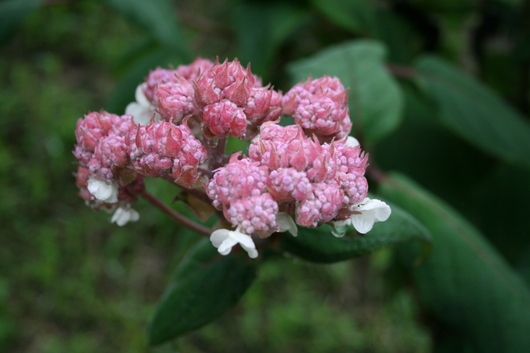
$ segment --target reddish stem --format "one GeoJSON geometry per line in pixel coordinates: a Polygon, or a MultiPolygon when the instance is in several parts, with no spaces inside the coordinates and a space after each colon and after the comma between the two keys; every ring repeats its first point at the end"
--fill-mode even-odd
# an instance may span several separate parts
{"type": "Polygon", "coordinates": [[[386,66],[388,71],[395,76],[398,77],[410,79],[414,78],[417,74],[415,69],[411,67],[393,64],[387,64],[386,66]]]}
{"type": "Polygon", "coordinates": [[[212,231],[208,228],[198,224],[190,220],[177,212],[171,208],[155,196],[147,191],[144,191],[141,195],[148,201],[153,205],[158,208],[178,222],[196,232],[203,235],[210,236],[212,231]]]}

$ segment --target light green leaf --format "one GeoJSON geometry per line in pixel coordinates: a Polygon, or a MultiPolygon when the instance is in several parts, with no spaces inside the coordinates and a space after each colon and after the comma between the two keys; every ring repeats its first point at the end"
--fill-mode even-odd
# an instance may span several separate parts
{"type": "Polygon", "coordinates": [[[150,35],[158,41],[164,46],[172,50],[187,61],[193,60],[182,35],[180,26],[177,20],[175,8],[166,0],[152,0],[148,1],[138,0],[105,0],[103,1],[127,18],[148,31],[150,35]]]}
{"type": "Polygon", "coordinates": [[[523,116],[490,90],[463,72],[435,57],[430,56],[421,58],[416,64],[418,71],[418,82],[438,105],[440,112],[439,117],[444,124],[457,134],[477,147],[508,162],[518,164],[530,169],[530,125],[525,120],[523,116]]]}
{"type": "Polygon", "coordinates": [[[256,271],[256,264],[240,253],[220,258],[215,249],[207,239],[205,239],[192,248],[177,270],[172,282],[156,309],[148,331],[150,345],[154,346],[175,338],[180,335],[201,327],[219,317],[236,304],[255,279],[256,271]]]}
{"type": "Polygon", "coordinates": [[[385,69],[384,65],[385,49],[379,42],[365,40],[344,43],[326,49],[309,58],[297,61],[289,65],[288,70],[295,82],[305,81],[309,74],[316,78],[326,75],[337,76],[349,90],[349,102],[350,114],[353,124],[353,134],[358,137],[363,136],[366,141],[373,143],[391,133],[400,124],[403,105],[402,95],[398,85],[385,69]]]}
{"type": "Polygon", "coordinates": [[[530,345],[530,336],[527,331],[530,326],[530,291],[526,285],[475,228],[454,210],[407,178],[398,174],[393,174],[380,185],[379,191],[387,198],[398,204],[419,219],[433,236],[432,252],[423,265],[413,266],[411,259],[414,253],[414,248],[408,245],[398,248],[399,259],[412,275],[420,297],[427,310],[433,313],[439,322],[448,326],[447,332],[454,332],[477,352],[486,353],[502,352],[521,353],[527,352],[530,345]]]}
{"type": "Polygon", "coordinates": [[[299,227],[298,236],[294,237],[284,234],[281,241],[282,249],[309,261],[325,263],[332,263],[362,256],[373,252],[383,247],[399,243],[417,240],[428,242],[430,238],[427,230],[412,216],[398,207],[391,205],[392,213],[387,221],[375,224],[372,230],[364,235],[358,235],[351,227],[348,235],[342,238],[338,238],[332,235],[330,226],[326,225],[316,228],[299,227]]]}
{"type": "Polygon", "coordinates": [[[0,3],[0,47],[9,40],[9,39],[28,16],[41,5],[42,0],[5,0],[0,3]]]}

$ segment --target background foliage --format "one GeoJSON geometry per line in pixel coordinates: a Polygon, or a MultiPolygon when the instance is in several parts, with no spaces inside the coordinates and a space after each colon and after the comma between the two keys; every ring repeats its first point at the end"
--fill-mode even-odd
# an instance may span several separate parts
{"type": "MultiPolygon", "coordinates": [[[[510,0],[459,1],[433,0],[189,1],[91,0],[69,1],[7,0],[0,2],[0,221],[2,225],[0,257],[0,350],[15,352],[174,352],[224,352],[228,351],[321,352],[523,352],[528,343],[522,330],[529,321],[530,247],[527,216],[530,191],[529,66],[530,6],[524,1],[510,0]],[[220,319],[167,345],[148,349],[146,327],[156,305],[187,249],[195,245],[198,238],[140,201],[141,221],[121,228],[105,223],[109,216],[88,210],[77,196],[71,172],[75,169],[72,153],[76,120],[87,112],[103,108],[120,115],[150,68],[187,63],[196,56],[239,58],[243,63],[252,62],[252,70],[285,91],[309,73],[338,75],[349,86],[354,132],[371,154],[370,163],[384,171],[398,171],[379,183],[379,194],[414,216],[433,237],[432,253],[421,267],[413,264],[418,257],[417,244],[385,248],[368,257],[330,265],[310,264],[292,255],[270,254],[242,301],[220,319]]],[[[174,192],[164,184],[153,182],[148,187],[162,197],[174,192]]],[[[178,203],[173,206],[186,213],[185,207],[178,203]]]]}

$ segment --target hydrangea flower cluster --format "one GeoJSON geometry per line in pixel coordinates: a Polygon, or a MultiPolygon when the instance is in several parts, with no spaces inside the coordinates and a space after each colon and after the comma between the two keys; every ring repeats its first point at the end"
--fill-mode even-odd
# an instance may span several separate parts
{"type": "Polygon", "coordinates": [[[391,210],[383,201],[367,199],[368,185],[364,175],[368,158],[354,138],[349,136],[351,125],[347,103],[348,93],[337,78],[326,76],[297,84],[284,95],[269,85],[264,86],[259,78],[237,61],[213,62],[200,58],[189,65],[182,65],[174,69],[156,68],[136,90],[136,101],[127,106],[125,115],[119,116],[103,111],[90,113],[78,121],[76,129],[77,144],[73,153],[80,163],[75,178],[81,195],[92,208],[115,211],[111,221],[121,225],[138,220],[139,214],[131,206],[140,195],[146,195],[143,177],[164,178],[186,192],[210,201],[212,205],[234,229],[218,229],[209,233],[212,243],[222,255],[227,255],[237,243],[253,258],[259,256],[253,238],[268,238],[272,233],[288,231],[296,237],[297,226],[316,227],[326,223],[334,226],[336,236],[342,236],[347,226],[352,225],[361,233],[369,232],[375,222],[387,220],[391,210]],[[250,142],[246,156],[239,152],[225,156],[224,147],[229,136],[250,142]],[[293,116],[295,124],[288,126],[279,125],[281,115],[293,116]]]}

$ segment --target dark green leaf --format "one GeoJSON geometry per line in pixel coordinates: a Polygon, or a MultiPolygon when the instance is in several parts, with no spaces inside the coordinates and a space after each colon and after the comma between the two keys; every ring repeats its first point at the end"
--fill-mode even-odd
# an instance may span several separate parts
{"type": "Polygon", "coordinates": [[[316,78],[326,75],[337,76],[349,90],[349,102],[350,114],[353,124],[353,131],[356,136],[362,135],[368,142],[372,143],[391,133],[400,123],[403,104],[403,98],[399,87],[385,69],[384,64],[385,48],[378,42],[366,40],[359,40],[338,45],[324,50],[310,58],[297,61],[291,64],[288,69],[294,81],[305,81],[309,74],[316,78]]]}
{"type": "MultiPolygon", "coordinates": [[[[382,247],[399,243],[416,240],[429,241],[429,236],[428,231],[415,219],[410,214],[391,204],[392,212],[390,217],[387,221],[374,224],[374,228],[368,233],[364,235],[346,236],[342,238],[338,238],[332,235],[330,226],[324,225],[318,228],[310,228],[300,227],[299,232],[297,237],[287,236],[283,236],[281,245],[283,249],[304,259],[315,262],[330,263],[358,257],[374,252],[382,247]]],[[[354,234],[353,227],[350,233],[354,234]]]]}
{"type": "Polygon", "coordinates": [[[524,283],[472,225],[448,206],[405,177],[396,174],[387,179],[380,187],[379,191],[386,197],[399,205],[419,219],[429,230],[433,238],[432,253],[422,266],[413,266],[411,259],[415,250],[409,245],[400,247],[398,252],[399,258],[412,274],[420,296],[426,307],[438,318],[439,322],[449,326],[474,348],[473,352],[503,352],[522,353],[527,352],[530,345],[530,336],[527,331],[530,326],[530,291],[524,283]]]}
{"type": "Polygon", "coordinates": [[[41,5],[42,0],[5,0],[0,3],[0,47],[9,40],[9,39],[28,16],[41,5]]]}
{"type": "Polygon", "coordinates": [[[207,240],[198,243],[190,252],[179,267],[172,283],[157,307],[149,328],[149,341],[151,345],[158,345],[189,331],[199,328],[212,321],[223,314],[239,300],[255,279],[256,271],[256,264],[241,254],[234,254],[220,258],[215,256],[216,252],[214,247],[207,240]]]}
{"type": "Polygon", "coordinates": [[[336,24],[346,29],[356,33],[372,33],[375,27],[374,8],[365,0],[312,0],[313,5],[332,21],[336,24]]]}
{"type": "Polygon", "coordinates": [[[166,47],[174,50],[176,54],[188,61],[192,60],[181,32],[181,29],[177,20],[175,8],[166,0],[152,0],[148,1],[138,0],[105,0],[103,1],[127,18],[148,31],[150,35],[166,47]]]}
{"type": "Polygon", "coordinates": [[[292,5],[284,3],[269,3],[265,4],[244,2],[238,5],[234,12],[234,25],[236,32],[238,44],[238,57],[243,64],[247,63],[251,63],[253,72],[262,76],[266,76],[270,68],[275,55],[282,43],[294,29],[307,19],[308,13],[292,5]]]}
{"type": "Polygon", "coordinates": [[[173,277],[174,282],[179,280],[192,273],[196,270],[201,267],[201,265],[214,258],[218,253],[216,248],[212,244],[209,239],[205,238],[201,238],[196,244],[189,249],[186,255],[182,260],[177,269],[173,277]]]}
{"type": "Polygon", "coordinates": [[[419,76],[419,82],[439,106],[441,121],[461,137],[483,150],[511,163],[515,163],[530,168],[530,126],[519,113],[486,87],[464,73],[435,57],[423,57],[416,64],[419,76]]]}

